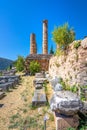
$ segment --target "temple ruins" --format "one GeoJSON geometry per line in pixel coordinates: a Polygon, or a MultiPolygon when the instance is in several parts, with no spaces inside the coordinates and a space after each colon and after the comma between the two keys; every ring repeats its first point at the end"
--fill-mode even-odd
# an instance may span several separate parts
{"type": "Polygon", "coordinates": [[[25,62],[26,68],[27,73],[29,70],[29,66],[30,62],[34,60],[35,61],[36,61],[40,64],[42,72],[43,71],[47,71],[49,66],[49,61],[52,56],[52,54],[48,54],[48,21],[47,20],[43,20],[43,38],[42,42],[43,46],[42,44],[42,50],[43,50],[42,54],[37,54],[37,45],[35,35],[33,32],[30,36],[30,53],[26,58],[26,64],[25,62]]]}

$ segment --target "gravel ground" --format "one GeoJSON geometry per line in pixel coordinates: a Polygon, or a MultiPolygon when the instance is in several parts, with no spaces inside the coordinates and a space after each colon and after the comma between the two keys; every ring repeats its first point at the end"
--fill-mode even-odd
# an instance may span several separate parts
{"type": "MultiPolygon", "coordinates": [[[[42,127],[44,123],[43,122],[43,118],[45,114],[48,114],[49,118],[49,120],[47,122],[47,130],[55,130],[55,123],[53,118],[53,114],[51,114],[47,111],[51,110],[46,107],[43,107],[37,108],[33,110],[33,108],[31,108],[31,103],[34,90],[33,83],[33,81],[34,77],[26,76],[24,78],[23,76],[20,84],[21,85],[18,85],[15,89],[11,89],[11,91],[6,93],[6,96],[2,99],[0,100],[0,104],[2,104],[2,107],[0,107],[0,130],[10,130],[8,129],[15,130],[42,130],[41,125],[42,127]],[[36,127],[33,128],[31,125],[31,127],[26,129],[25,127],[21,126],[20,125],[20,124],[24,124],[23,123],[22,119],[26,121],[27,116],[29,118],[31,118],[32,117],[38,120],[40,126],[38,128],[36,123],[36,127]],[[19,125],[19,127],[16,123],[14,126],[16,127],[8,127],[11,126],[13,122],[12,122],[14,115],[19,117],[15,117],[19,123],[19,125]],[[21,120],[22,122],[20,122],[21,120]]],[[[48,91],[46,92],[48,96],[48,99],[50,99],[52,92],[52,91],[49,85],[47,85],[48,87],[48,91]]],[[[35,124],[34,125],[35,127],[35,124]]]]}

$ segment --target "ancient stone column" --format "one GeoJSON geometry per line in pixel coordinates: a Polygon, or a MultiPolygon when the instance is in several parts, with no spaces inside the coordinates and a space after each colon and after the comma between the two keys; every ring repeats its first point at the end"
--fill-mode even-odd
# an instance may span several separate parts
{"type": "Polygon", "coordinates": [[[37,52],[36,40],[35,35],[33,32],[30,36],[30,54],[36,54],[37,52]]]}
{"type": "Polygon", "coordinates": [[[43,54],[48,54],[48,21],[47,20],[43,20],[43,54]]]}

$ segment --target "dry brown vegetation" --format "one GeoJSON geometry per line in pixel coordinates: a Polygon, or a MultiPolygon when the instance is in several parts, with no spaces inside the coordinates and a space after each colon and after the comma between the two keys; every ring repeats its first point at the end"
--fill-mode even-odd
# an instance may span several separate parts
{"type": "MultiPolygon", "coordinates": [[[[26,76],[24,77],[22,77],[21,83],[14,89],[13,89],[9,92],[7,92],[5,97],[1,100],[0,99],[0,104],[4,104],[2,105],[4,106],[0,107],[0,130],[43,130],[44,128],[44,119],[43,121],[44,115],[48,115],[49,119],[48,121],[47,119],[47,130],[55,130],[55,124],[53,116],[53,113],[51,112],[48,103],[46,106],[38,107],[32,107],[31,103],[32,101],[32,97],[34,92],[33,81],[34,77],[26,76]]],[[[51,88],[48,83],[47,87],[46,92],[48,99],[49,100],[51,96],[52,92],[51,88]]]]}

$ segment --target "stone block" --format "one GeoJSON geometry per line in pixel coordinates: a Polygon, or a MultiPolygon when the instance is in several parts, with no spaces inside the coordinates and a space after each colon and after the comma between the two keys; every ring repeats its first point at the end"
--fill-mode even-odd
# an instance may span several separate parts
{"type": "Polygon", "coordinates": [[[35,87],[36,89],[40,89],[44,87],[43,86],[42,84],[36,84],[35,87]]]}
{"type": "Polygon", "coordinates": [[[0,99],[2,99],[4,97],[5,93],[4,92],[0,92],[0,99]]]}
{"type": "Polygon", "coordinates": [[[8,83],[0,84],[0,88],[2,88],[2,91],[8,91],[10,87],[11,89],[13,87],[13,83],[11,82],[6,82],[8,83]]]}
{"type": "Polygon", "coordinates": [[[2,88],[2,91],[8,91],[9,90],[9,86],[6,82],[5,84],[0,84],[0,88],[2,88]]]}
{"type": "Polygon", "coordinates": [[[33,81],[33,85],[35,86],[37,84],[42,84],[46,81],[48,80],[45,78],[35,78],[33,81]]]}
{"type": "Polygon", "coordinates": [[[36,73],[35,76],[35,78],[45,78],[45,74],[43,73],[36,73]]]}
{"type": "Polygon", "coordinates": [[[79,109],[83,107],[83,103],[80,101],[80,97],[76,94],[69,91],[56,91],[58,92],[54,93],[50,101],[50,106],[52,111],[58,111],[62,114],[68,115],[72,115],[76,114],[79,110],[79,109]]]}
{"type": "Polygon", "coordinates": [[[71,127],[76,129],[77,128],[79,124],[79,120],[77,115],[73,116],[69,116],[63,115],[60,114],[55,112],[54,115],[55,122],[56,126],[56,130],[67,130],[68,128],[72,128],[71,127]]]}
{"type": "Polygon", "coordinates": [[[2,88],[0,88],[0,91],[2,91],[2,88]]]}
{"type": "Polygon", "coordinates": [[[46,95],[44,89],[39,89],[41,90],[35,90],[34,95],[32,99],[32,105],[34,106],[43,105],[47,102],[46,97],[46,95]]]}

